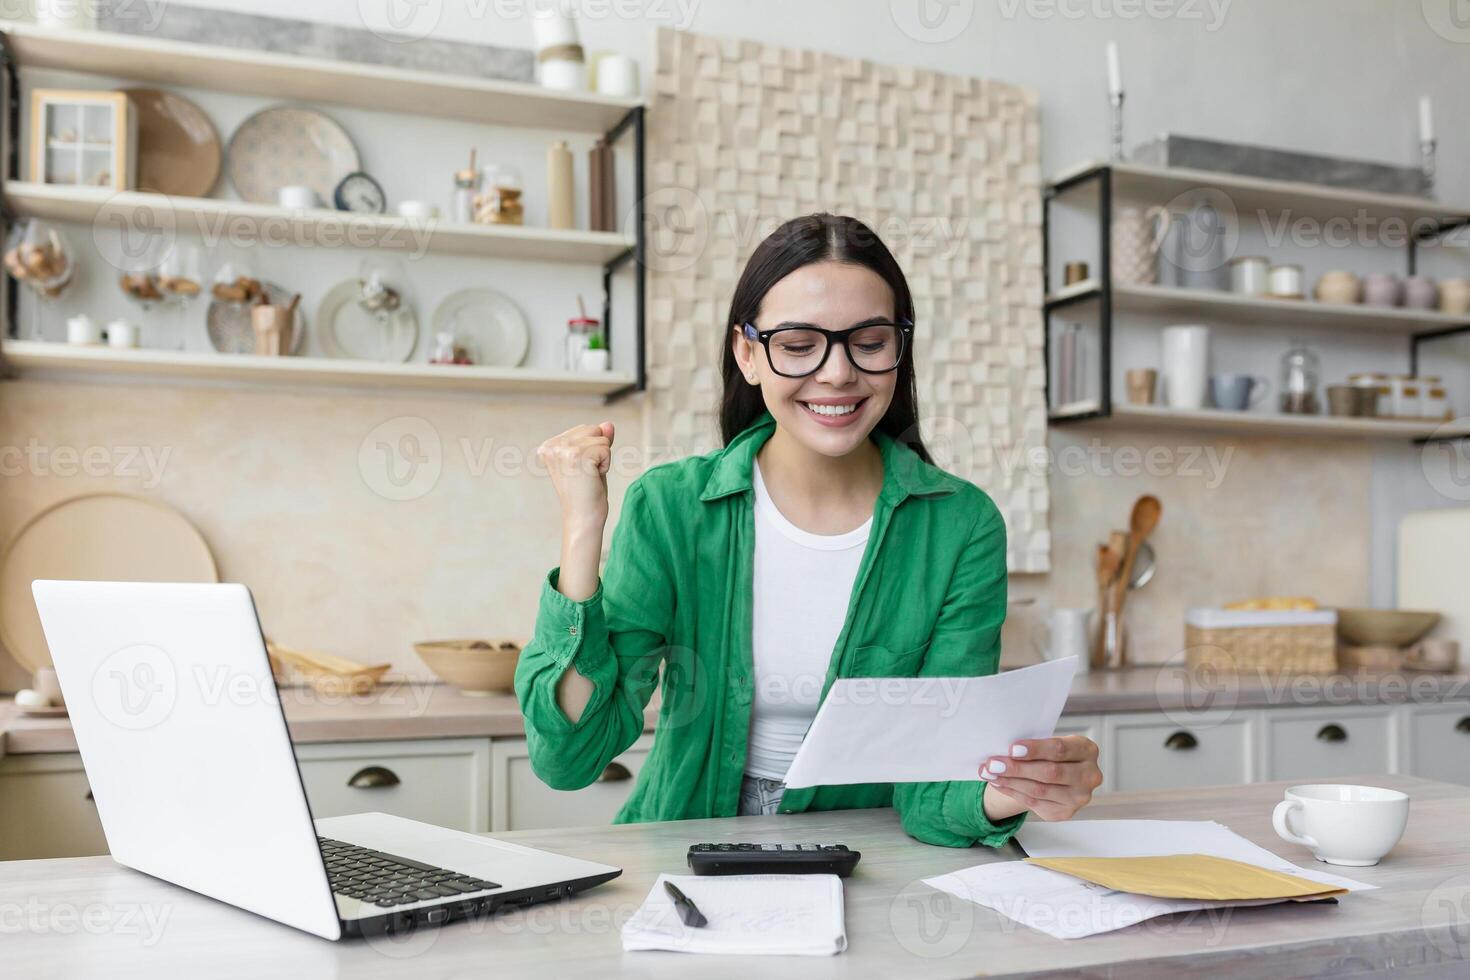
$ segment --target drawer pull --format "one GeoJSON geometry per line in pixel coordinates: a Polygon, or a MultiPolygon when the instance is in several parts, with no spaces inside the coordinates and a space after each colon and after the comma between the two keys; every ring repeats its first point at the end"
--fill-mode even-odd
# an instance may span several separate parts
{"type": "Polygon", "coordinates": [[[392,770],[379,766],[371,766],[360,770],[348,779],[348,786],[357,789],[372,789],[393,787],[399,785],[401,780],[392,770]]]}
{"type": "Polygon", "coordinates": [[[1176,731],[1165,740],[1164,745],[1166,749],[1177,751],[1184,751],[1196,749],[1198,745],[1197,738],[1187,731],[1176,731]]]}
{"type": "Polygon", "coordinates": [[[1330,723],[1322,727],[1316,734],[1316,739],[1322,742],[1329,743],[1339,743],[1346,742],[1348,738],[1347,732],[1339,725],[1334,723],[1330,723]]]}
{"type": "Polygon", "coordinates": [[[95,802],[93,791],[89,790],[85,797],[86,801],[95,802]]]}
{"type": "Polygon", "coordinates": [[[628,768],[619,762],[614,761],[608,764],[596,781],[601,782],[616,782],[625,781],[632,778],[632,774],[628,768]]]}
{"type": "Polygon", "coordinates": [[[1459,719],[1455,726],[1455,731],[1464,734],[1470,734],[1470,716],[1466,716],[1459,719]]]}

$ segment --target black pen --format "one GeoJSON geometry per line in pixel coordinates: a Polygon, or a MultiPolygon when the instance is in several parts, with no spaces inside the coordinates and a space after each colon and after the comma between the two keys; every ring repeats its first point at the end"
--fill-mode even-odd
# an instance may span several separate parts
{"type": "Polygon", "coordinates": [[[667,892],[673,900],[683,922],[687,927],[702,927],[707,925],[707,919],[687,896],[670,881],[665,880],[664,884],[667,892]]]}

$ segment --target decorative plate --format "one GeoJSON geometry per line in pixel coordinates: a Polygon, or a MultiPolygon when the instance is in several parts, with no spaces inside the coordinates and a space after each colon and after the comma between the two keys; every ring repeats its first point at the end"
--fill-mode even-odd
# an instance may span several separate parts
{"type": "MultiPolygon", "coordinates": [[[[255,340],[249,305],[223,301],[211,297],[206,313],[206,328],[210,344],[217,352],[231,354],[254,354],[255,340]]],[[[291,352],[294,355],[299,354],[303,347],[307,324],[299,303],[294,320],[291,352]]],[[[288,305],[294,293],[268,281],[261,280],[269,302],[275,305],[288,305]]]]}
{"type": "Polygon", "coordinates": [[[320,302],[316,318],[316,331],[322,351],[331,357],[388,362],[404,362],[410,359],[417,346],[419,327],[416,314],[405,304],[393,312],[375,312],[367,309],[361,304],[362,289],[361,280],[352,278],[335,285],[320,302]]]}
{"type": "Polygon", "coordinates": [[[344,129],[326,115],[309,109],[281,105],[263,109],[245,120],[235,131],[229,142],[227,165],[232,184],[241,198],[252,203],[277,204],[277,190],[283,186],[301,185],[311,187],[323,202],[332,201],[335,189],[344,176],[361,169],[357,149],[344,129]]]}
{"type": "Polygon", "coordinates": [[[215,185],[221,169],[222,150],[219,136],[210,119],[198,105],[186,98],[170,91],[148,88],[128,88],[123,90],[134,106],[137,118],[137,186],[139,190],[176,196],[206,197],[215,185]]]}
{"type": "Polygon", "coordinates": [[[494,366],[518,366],[523,362],[529,349],[530,333],[526,318],[509,298],[493,289],[471,288],[452,293],[435,310],[432,320],[432,333],[451,332],[456,339],[471,348],[474,364],[494,366]]]}

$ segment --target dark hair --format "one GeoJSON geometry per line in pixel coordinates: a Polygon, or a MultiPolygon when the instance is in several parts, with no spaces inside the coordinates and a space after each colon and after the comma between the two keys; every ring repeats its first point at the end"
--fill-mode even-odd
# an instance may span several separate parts
{"type": "MultiPolygon", "coordinates": [[[[722,392],[719,412],[722,443],[727,444],[766,410],[760,389],[745,382],[733,351],[732,330],[757,317],[765,295],[778,281],[799,268],[821,261],[833,261],[864,266],[882,277],[893,293],[895,318],[914,322],[913,300],[904,274],[889,250],[872,230],[857,218],[818,212],[786,221],[755,248],[735,289],[722,339],[722,392]]],[[[919,435],[914,360],[910,351],[899,364],[893,399],[877,428],[913,449],[925,462],[933,462],[919,435]]]]}

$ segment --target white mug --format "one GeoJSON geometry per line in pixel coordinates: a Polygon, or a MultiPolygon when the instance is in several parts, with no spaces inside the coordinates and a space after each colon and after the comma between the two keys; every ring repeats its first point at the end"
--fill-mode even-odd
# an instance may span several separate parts
{"type": "Polygon", "coordinates": [[[1291,787],[1273,812],[1273,827],[1284,840],[1309,847],[1319,861],[1336,865],[1359,867],[1376,865],[1398,842],[1404,831],[1409,809],[1409,797],[1402,792],[1377,787],[1345,784],[1312,784],[1291,787]],[[1300,817],[1300,830],[1293,829],[1294,817],[1300,817]]]}
{"type": "Polygon", "coordinates": [[[66,322],[67,334],[67,343],[74,345],[97,345],[103,343],[103,331],[87,314],[79,314],[68,318],[66,322]]]}
{"type": "Polygon", "coordinates": [[[418,200],[403,200],[397,206],[397,211],[400,217],[412,220],[431,220],[437,218],[439,214],[438,208],[426,202],[418,200]]]}
{"type": "Polygon", "coordinates": [[[107,343],[114,348],[137,348],[140,344],[140,330],[138,325],[124,319],[115,319],[107,324],[106,331],[107,343]]]}
{"type": "Polygon", "coordinates": [[[311,187],[303,185],[288,185],[278,188],[277,193],[278,206],[288,209],[310,209],[319,207],[319,200],[316,193],[311,187]]]}
{"type": "Polygon", "coordinates": [[[610,96],[631,98],[639,95],[638,63],[628,55],[609,53],[599,58],[596,63],[596,89],[601,94],[610,96]]]}
{"type": "Polygon", "coordinates": [[[1209,327],[1191,324],[1165,327],[1162,332],[1162,366],[1164,377],[1164,401],[1170,408],[1197,409],[1204,407],[1208,388],[1209,327]]]}

